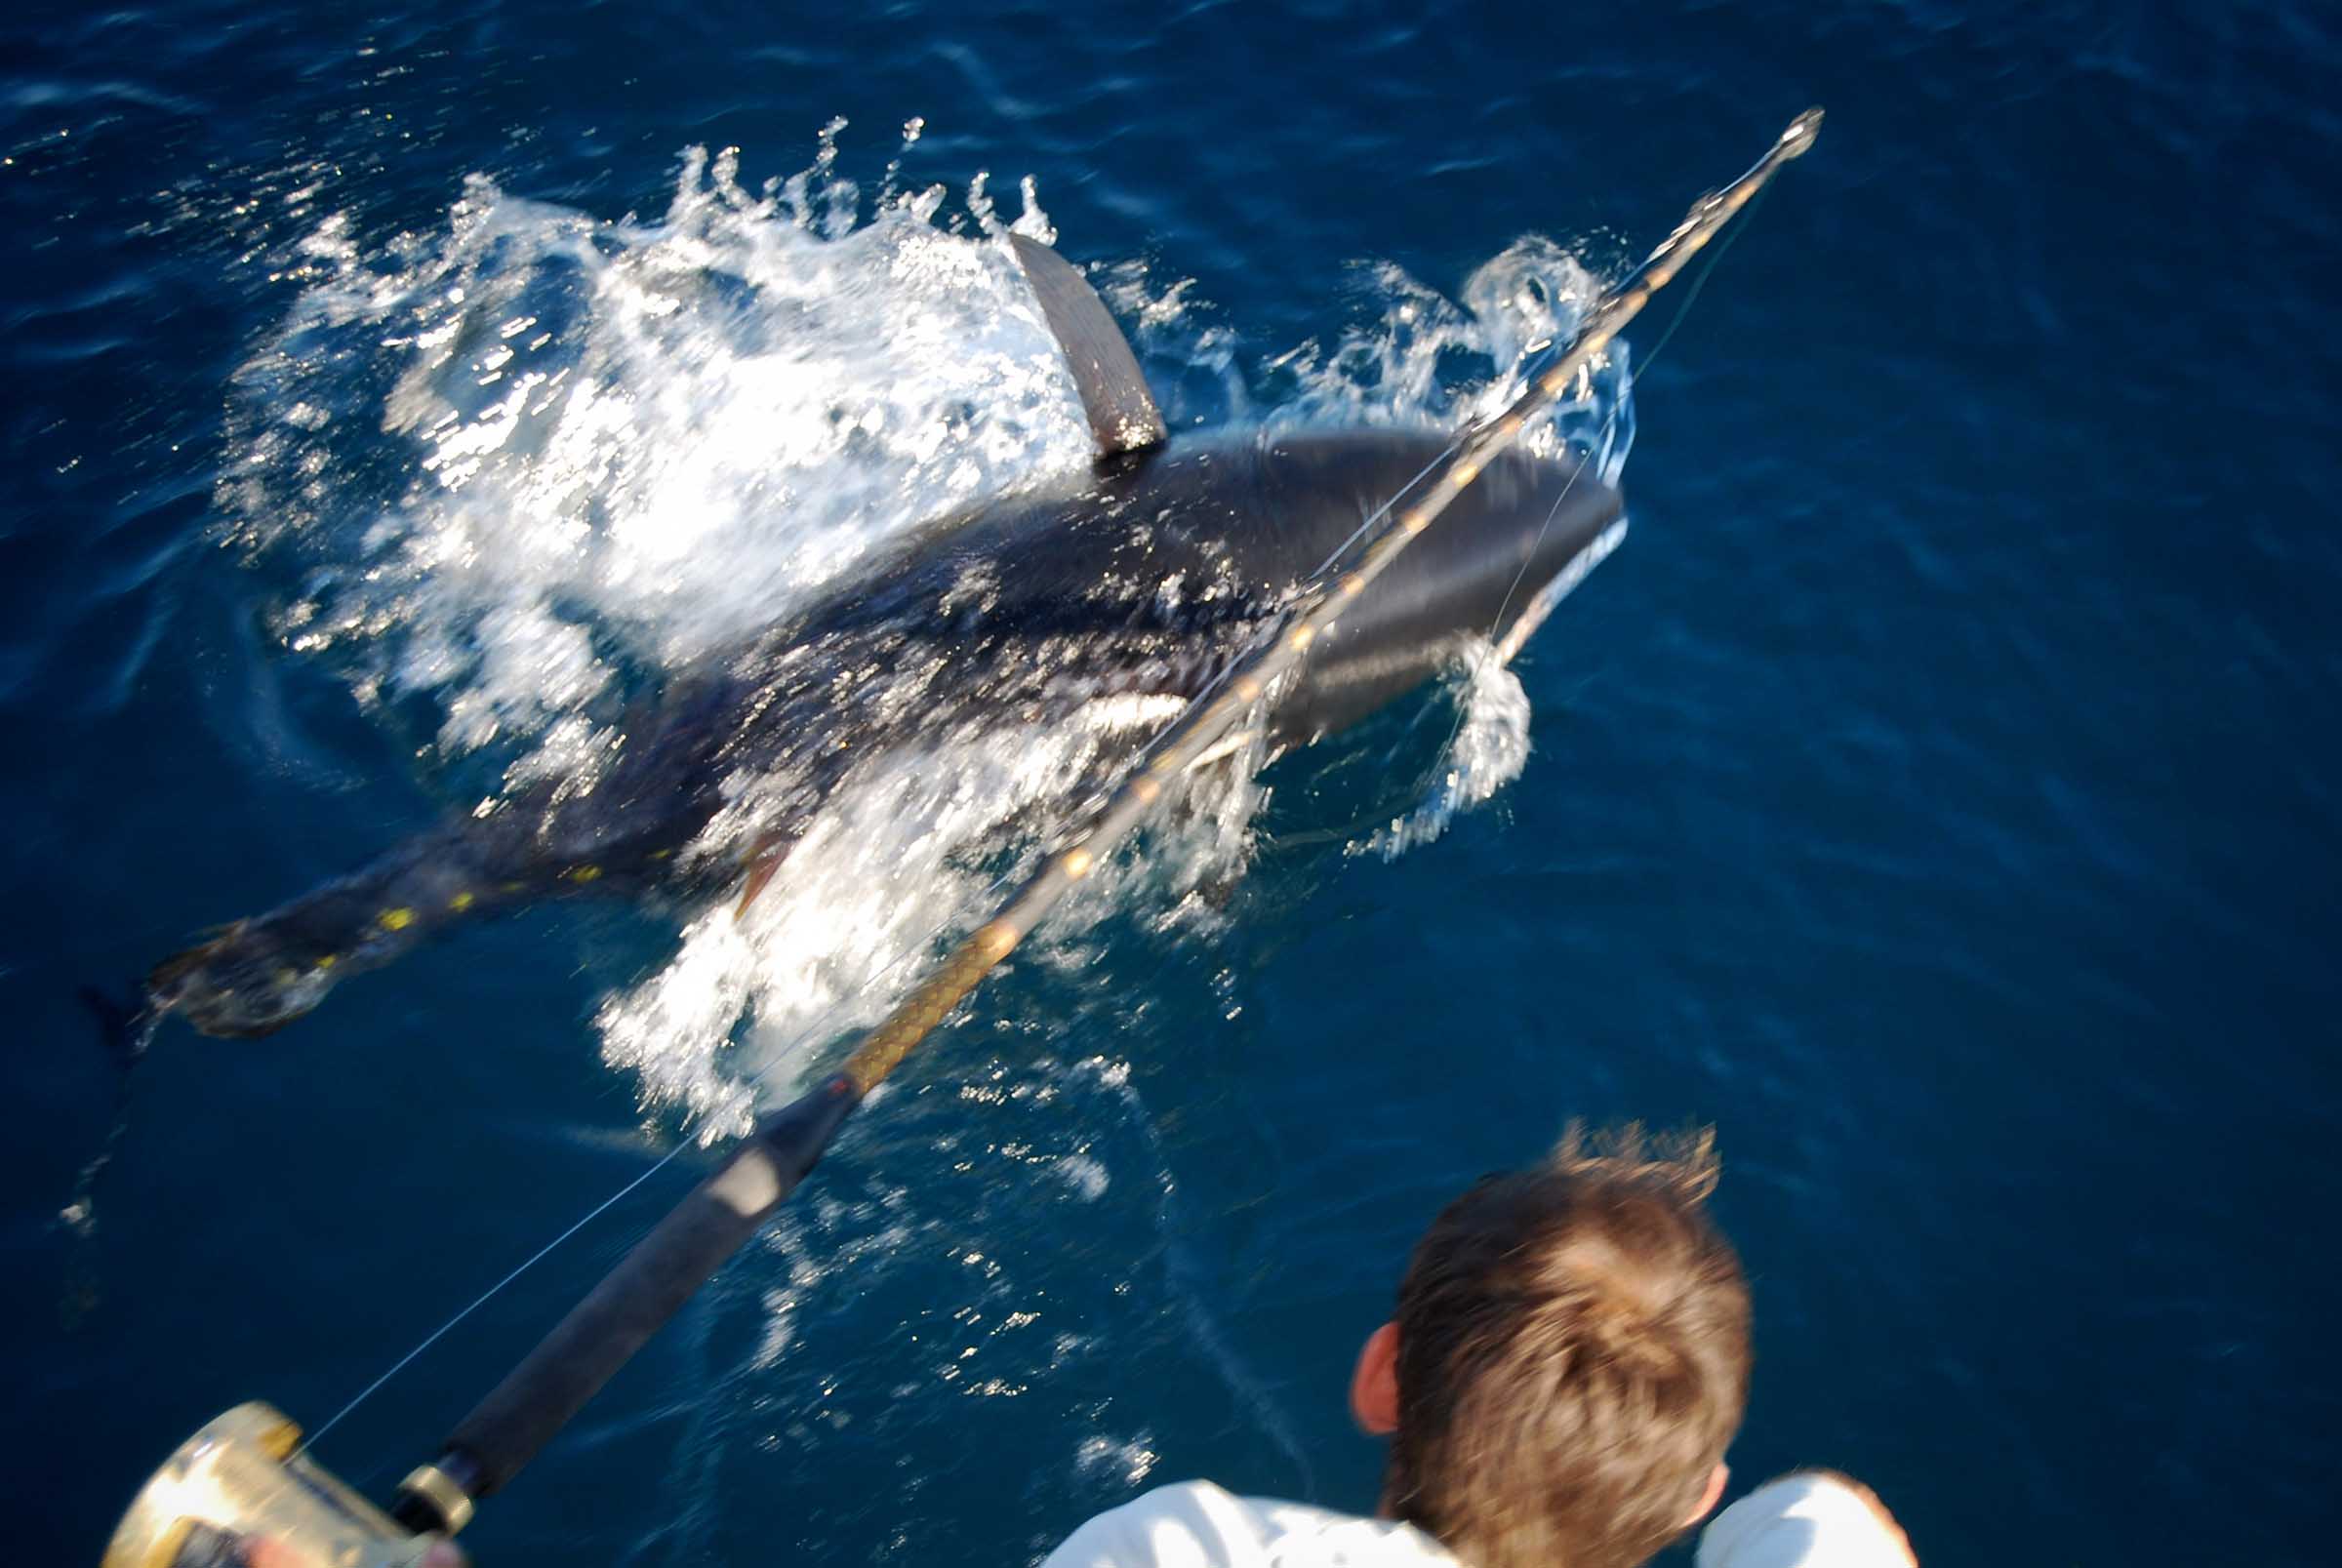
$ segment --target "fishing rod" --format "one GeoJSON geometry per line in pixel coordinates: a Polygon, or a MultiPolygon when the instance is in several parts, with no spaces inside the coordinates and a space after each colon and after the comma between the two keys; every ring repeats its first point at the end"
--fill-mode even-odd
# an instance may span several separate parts
{"type": "Polygon", "coordinates": [[[1562,352],[1498,416],[1470,427],[1430,470],[1381,508],[1291,597],[1273,627],[1146,746],[1103,804],[853,1050],[838,1072],[793,1103],[763,1117],[717,1170],[683,1198],[455,1428],[433,1460],[409,1473],[385,1515],[309,1458],[295,1423],[262,1402],[244,1404],[218,1418],[178,1450],[133,1502],[104,1556],[104,1568],[227,1568],[244,1560],[242,1542],[269,1539],[272,1563],[310,1568],[413,1568],[436,1536],[461,1531],[482,1501],[509,1482],[651,1337],[757,1232],[815,1166],[848,1117],[1064,898],[1147,819],[1172,780],[1212,756],[1299,670],[1312,644],[1340,636],[1340,616],[1607,347],[1619,332],[1791,161],[1811,147],[1823,117],[1818,107],[1798,116],[1743,177],[1701,199],[1633,273],[1595,300],[1562,352]]]}

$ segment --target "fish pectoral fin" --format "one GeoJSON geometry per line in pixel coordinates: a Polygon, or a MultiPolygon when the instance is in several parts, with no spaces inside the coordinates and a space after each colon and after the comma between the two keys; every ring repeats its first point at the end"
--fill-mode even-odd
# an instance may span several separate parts
{"type": "Polygon", "coordinates": [[[755,900],[771,882],[785,858],[789,839],[778,831],[768,831],[758,837],[747,858],[747,875],[741,896],[735,907],[735,920],[743,919],[755,900]]]}
{"type": "Polygon", "coordinates": [[[1092,286],[1068,262],[1048,246],[1014,232],[1008,239],[1073,376],[1102,459],[1155,447],[1166,439],[1167,429],[1128,342],[1092,286]]]}

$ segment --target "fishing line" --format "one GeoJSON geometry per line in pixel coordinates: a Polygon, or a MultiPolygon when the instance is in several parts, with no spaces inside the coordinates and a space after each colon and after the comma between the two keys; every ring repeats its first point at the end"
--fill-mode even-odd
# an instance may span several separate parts
{"type": "MultiPolygon", "coordinates": [[[[425,1337],[325,1422],[308,1432],[300,1449],[303,1452],[440,1340],[505,1288],[650,1179],[697,1142],[678,1129],[676,1146],[648,1169],[627,1182],[425,1337]]],[[[838,1002],[785,1042],[784,1056],[794,1059],[816,1040],[839,1032],[834,1023],[847,1004],[838,1002]]],[[[957,917],[946,916],[917,943],[908,946],[872,975],[872,984],[886,978],[917,956],[927,956],[934,944],[948,933],[957,917]]],[[[980,900],[991,900],[1016,880],[1021,867],[1013,865],[980,892],[980,900]]],[[[109,1159],[122,1126],[119,1122],[104,1150],[93,1164],[88,1176],[109,1159]]]]}
{"type": "MultiPolygon", "coordinates": [[[[1322,577],[1331,570],[1335,563],[1421,483],[1458,451],[1465,441],[1465,433],[1459,433],[1415,475],[1403,484],[1391,498],[1369,512],[1355,529],[1304,581],[1322,577]]],[[[1165,732],[1173,726],[1165,725],[1165,732]]]]}
{"type": "Polygon", "coordinates": [[[92,1256],[98,1226],[97,1187],[118,1154],[129,1133],[137,1079],[135,1069],[143,1059],[159,1025],[161,1018],[148,1007],[127,1010],[96,987],[84,988],[80,998],[95,1014],[117,1071],[111,1123],[97,1151],[80,1168],[69,1199],[58,1218],[73,1235],[63,1272],[61,1316],[68,1330],[78,1326],[99,1301],[99,1273],[92,1256]]]}
{"type": "MultiPolygon", "coordinates": [[[[1707,258],[1641,368],[1630,373],[1629,398],[1633,395],[1633,382],[1655,367],[1709,281],[1770,189],[1761,186],[1707,258]]],[[[1480,640],[1493,646],[1496,627],[1501,624],[1529,567],[1563,503],[1599,446],[1613,438],[1621,410],[1615,402],[1604,419],[1598,440],[1591,443],[1563,487],[1511,583],[1497,612],[1480,640]]],[[[1433,776],[1452,757],[1452,748],[1469,715],[1469,696],[1458,702],[1450,732],[1419,779],[1413,793],[1421,797],[1429,790],[1433,776]]],[[[1650,267],[1655,257],[1646,260],[1616,286],[1624,289],[1650,267]]]]}
{"type": "Polygon", "coordinates": [[[681,1139],[666,1154],[608,1197],[442,1324],[321,1425],[309,1431],[296,1452],[305,1452],[375,1392],[485,1304],[594,1220],[652,1178],[693,1145],[681,1139]]]}

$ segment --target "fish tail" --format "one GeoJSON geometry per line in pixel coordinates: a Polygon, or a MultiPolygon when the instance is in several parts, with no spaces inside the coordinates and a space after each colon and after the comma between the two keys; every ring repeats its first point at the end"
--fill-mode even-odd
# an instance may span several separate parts
{"type": "Polygon", "coordinates": [[[95,985],[79,987],[78,998],[96,1021],[101,1044],[121,1073],[126,1076],[147,1050],[162,1017],[149,992],[140,989],[119,997],[95,985]]]}
{"type": "Polygon", "coordinates": [[[81,987],[77,995],[98,1023],[101,1039],[116,1068],[112,1112],[108,1129],[94,1154],[80,1167],[68,1202],[59,1211],[58,1220],[71,1237],[59,1303],[60,1321],[68,1329],[76,1328],[97,1308],[101,1293],[92,1245],[98,1228],[98,1187],[128,1136],[134,1084],[133,1071],[150,1044],[161,1016],[149,996],[135,994],[126,1001],[95,985],[81,987]]]}
{"type": "Polygon", "coordinates": [[[349,976],[385,965],[444,928],[472,914],[514,904],[540,890],[508,877],[492,877],[460,829],[422,834],[354,873],[335,879],[265,914],[230,922],[155,965],[146,978],[148,1014],[155,1019],[177,1011],[202,1033],[248,1038],[266,1034],[313,1009],[331,988],[349,976]]]}

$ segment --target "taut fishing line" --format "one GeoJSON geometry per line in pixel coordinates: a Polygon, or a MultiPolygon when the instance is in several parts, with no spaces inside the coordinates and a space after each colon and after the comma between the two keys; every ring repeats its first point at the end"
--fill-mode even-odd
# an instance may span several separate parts
{"type": "MultiPolygon", "coordinates": [[[[1633,376],[1637,381],[1655,366],[1698,300],[1704,288],[1769,191],[1769,186],[1760,188],[1701,267],[1658,340],[1633,376]]],[[[1614,434],[1619,415],[1615,404],[1604,418],[1599,435],[1582,456],[1539,530],[1535,543],[1523,558],[1481,640],[1493,644],[1496,627],[1501,624],[1527,571],[1565,500],[1598,448],[1614,434]]],[[[1469,713],[1468,702],[1459,701],[1449,734],[1419,778],[1412,793],[1421,795],[1432,786],[1433,775],[1446,765],[1469,713]]],[[[1628,287],[1648,268],[1653,259],[1649,257],[1615,287],[1628,287]]]]}
{"type": "Polygon", "coordinates": [[[305,1452],[368,1398],[453,1329],[557,1248],[673,1161],[691,1144],[680,1139],[668,1152],[594,1207],[437,1328],[328,1419],[307,1433],[297,1452],[305,1452]]]}

